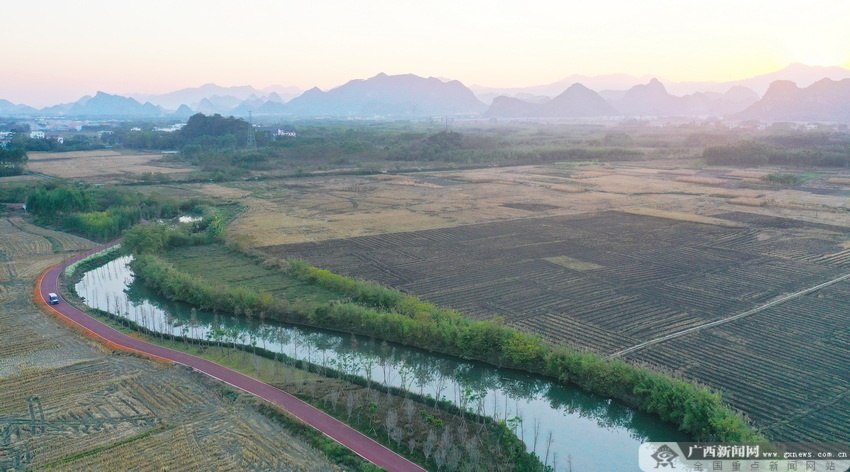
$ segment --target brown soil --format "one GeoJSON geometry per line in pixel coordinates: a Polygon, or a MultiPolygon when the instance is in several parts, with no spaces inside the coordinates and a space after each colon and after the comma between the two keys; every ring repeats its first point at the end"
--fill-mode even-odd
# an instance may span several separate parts
{"type": "Polygon", "coordinates": [[[211,381],[176,366],[164,366],[131,356],[114,354],[86,340],[39,310],[31,300],[34,277],[48,266],[61,261],[66,251],[74,251],[92,243],[3,218],[0,222],[0,305],[0,469],[29,469],[49,465],[64,470],[335,470],[323,455],[290,435],[277,423],[259,414],[250,404],[211,381]]]}

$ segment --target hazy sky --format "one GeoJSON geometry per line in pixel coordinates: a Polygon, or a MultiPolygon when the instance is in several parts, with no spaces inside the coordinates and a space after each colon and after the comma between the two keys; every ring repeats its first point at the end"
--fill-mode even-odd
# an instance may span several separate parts
{"type": "Polygon", "coordinates": [[[4,45],[0,57],[0,98],[36,106],[72,101],[100,90],[110,93],[159,93],[203,84],[268,86],[274,84],[328,89],[354,78],[368,78],[380,72],[456,78],[467,84],[507,87],[548,84],[573,74],[627,73],[638,76],[649,74],[675,81],[740,79],[782,68],[792,62],[850,67],[850,0],[769,1],[757,0],[610,0],[578,1],[428,0],[326,0],[304,1],[266,0],[39,0],[38,2],[0,1],[4,45]]]}

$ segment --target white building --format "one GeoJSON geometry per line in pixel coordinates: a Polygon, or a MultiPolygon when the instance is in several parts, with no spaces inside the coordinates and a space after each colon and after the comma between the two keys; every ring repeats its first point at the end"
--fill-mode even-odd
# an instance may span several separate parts
{"type": "Polygon", "coordinates": [[[30,138],[33,139],[45,139],[45,133],[41,131],[33,131],[31,132],[30,133],[30,138]]]}

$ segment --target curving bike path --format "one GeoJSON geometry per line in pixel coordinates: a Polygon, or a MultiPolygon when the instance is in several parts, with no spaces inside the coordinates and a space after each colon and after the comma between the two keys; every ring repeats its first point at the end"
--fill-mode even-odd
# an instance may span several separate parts
{"type": "Polygon", "coordinates": [[[65,267],[93,253],[115,245],[117,241],[80,254],[69,260],[51,267],[40,275],[34,288],[34,301],[65,323],[81,331],[86,336],[99,341],[114,349],[136,353],[162,362],[182,364],[251,394],[275,404],[367,460],[389,471],[424,471],[424,469],[320,410],[279,389],[205,359],[145,342],[126,335],[102,323],[63,301],[56,305],[47,304],[47,293],[59,293],[58,280],[65,267]]]}

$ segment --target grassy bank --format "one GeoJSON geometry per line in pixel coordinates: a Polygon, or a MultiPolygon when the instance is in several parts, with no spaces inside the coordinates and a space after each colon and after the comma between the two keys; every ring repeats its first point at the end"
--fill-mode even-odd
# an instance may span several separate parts
{"type": "MultiPolygon", "coordinates": [[[[547,343],[537,337],[506,326],[500,320],[472,321],[453,311],[440,308],[398,291],[367,282],[351,279],[295,261],[286,263],[276,262],[278,269],[289,277],[323,288],[335,296],[331,301],[279,299],[265,291],[254,289],[248,281],[238,286],[207,280],[197,274],[186,273],[158,256],[142,255],[133,263],[137,276],[164,295],[203,307],[217,307],[219,311],[261,314],[267,318],[365,335],[448,354],[547,375],[563,382],[571,382],[590,392],[619,400],[674,424],[698,440],[717,441],[763,441],[744,418],[729,408],[718,393],[686,381],[618,360],[608,361],[597,355],[547,343]]],[[[248,259],[245,255],[233,254],[234,259],[248,259]]],[[[228,251],[220,246],[216,251],[228,251]]]]}

